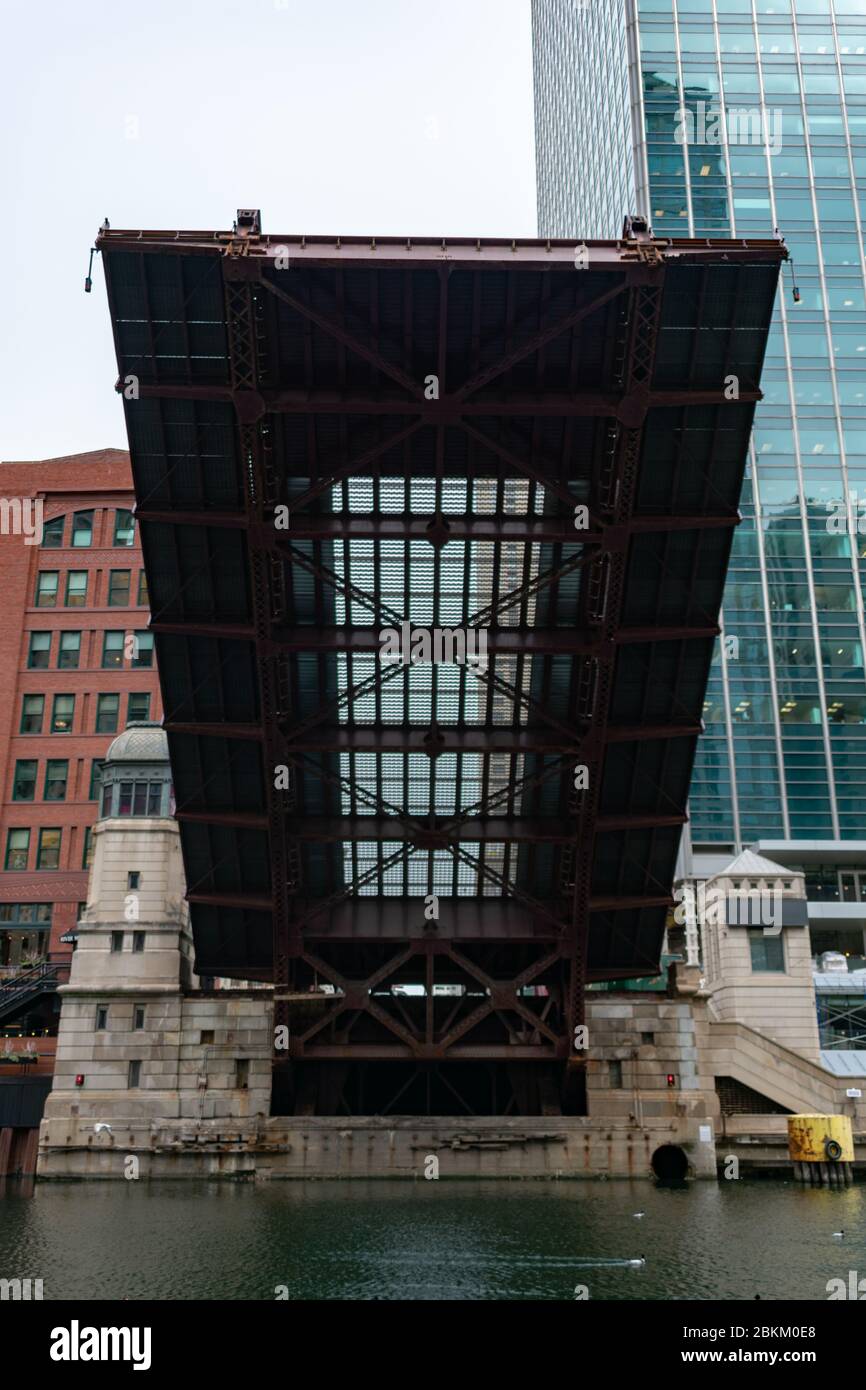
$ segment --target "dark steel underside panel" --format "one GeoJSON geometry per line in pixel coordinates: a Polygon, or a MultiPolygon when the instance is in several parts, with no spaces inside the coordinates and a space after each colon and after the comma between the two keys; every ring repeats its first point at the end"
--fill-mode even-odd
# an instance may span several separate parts
{"type": "Polygon", "coordinates": [[[779,242],[660,242],[641,234],[588,246],[588,267],[577,270],[570,242],[433,242],[104,231],[100,234],[133,464],[199,971],[275,981],[278,1020],[292,1021],[289,1056],[297,1062],[555,1062],[562,1071],[588,982],[656,974],[778,272],[786,251],[779,242]],[[489,665],[384,663],[380,630],[456,629],[488,645],[489,665]],[[574,789],[574,767],[587,768],[588,786],[574,789]],[[305,1011],[289,1000],[313,990],[305,1011]]]}

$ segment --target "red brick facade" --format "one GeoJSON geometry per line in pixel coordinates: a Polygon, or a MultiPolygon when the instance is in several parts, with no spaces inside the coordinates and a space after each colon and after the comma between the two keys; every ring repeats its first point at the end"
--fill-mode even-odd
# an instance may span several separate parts
{"type": "MultiPolygon", "coordinates": [[[[136,534],[131,545],[115,543],[116,513],[132,511],[134,503],[128,453],[107,449],[46,461],[0,464],[0,499],[42,498],[44,524],[64,516],[61,546],[27,545],[23,535],[1,533],[12,525],[5,510],[0,533],[0,881],[0,967],[14,942],[20,954],[24,938],[13,933],[9,904],[52,903],[49,953],[58,959],[72,952],[59,938],[73,928],[87,889],[86,833],[97,817],[98,801],[90,798],[92,763],[104,756],[115,732],[96,732],[99,695],[118,696],[116,726],[120,732],[129,720],[129,695],[150,695],[149,719],[162,720],[156,664],[133,666],[128,635],[146,630],[150,618],[146,591],[138,593],[144,563],[136,534]],[[23,704],[26,695],[42,696],[41,732],[21,732],[23,704]],[[74,513],[93,513],[90,543],[72,546],[74,513]],[[30,830],[26,854],[15,836],[13,862],[26,862],[26,868],[10,868],[10,830],[30,830]],[[62,788],[64,762],[68,764],[64,799],[46,799],[47,760],[53,760],[51,789],[56,797],[62,788]],[[70,732],[51,732],[52,722],[65,724],[70,703],[54,696],[75,696],[70,732]],[[66,590],[69,572],[87,575],[84,602],[76,602],[80,577],[66,590]],[[22,764],[18,786],[33,799],[14,799],[16,764],[22,764]],[[119,632],[126,642],[117,666],[103,667],[103,660],[116,661],[119,632]],[[40,572],[45,572],[43,605],[36,603],[40,572]],[[62,633],[73,648],[60,657],[62,633]],[[80,633],[78,664],[74,666],[76,633],[80,633]],[[36,633],[39,650],[31,655],[31,635],[36,633]],[[104,652],[104,633],[114,647],[104,652]],[[59,851],[53,834],[60,830],[59,851]]],[[[87,517],[77,523],[79,542],[88,540],[87,517]]],[[[102,709],[103,723],[110,722],[114,701],[102,709]]],[[[37,722],[39,701],[34,701],[31,722],[37,722]]]]}

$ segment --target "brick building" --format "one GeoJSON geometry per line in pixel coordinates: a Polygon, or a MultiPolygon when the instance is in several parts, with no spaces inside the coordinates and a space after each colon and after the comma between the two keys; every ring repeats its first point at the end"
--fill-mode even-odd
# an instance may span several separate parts
{"type": "Polygon", "coordinates": [[[113,737],[132,720],[161,720],[162,713],[149,619],[147,587],[132,511],[134,503],[127,452],[105,449],[56,459],[0,464],[0,801],[0,978],[46,956],[65,959],[73,949],[60,938],[73,931],[86,896],[92,827],[97,817],[101,761],[113,737]],[[42,543],[18,532],[16,498],[43,501],[42,543]]]}

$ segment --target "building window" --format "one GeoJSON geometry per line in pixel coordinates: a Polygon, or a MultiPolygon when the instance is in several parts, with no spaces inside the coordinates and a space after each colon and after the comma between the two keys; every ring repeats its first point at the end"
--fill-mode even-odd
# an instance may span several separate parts
{"type": "Polygon", "coordinates": [[[153,661],[154,634],[143,630],[134,632],[134,638],[132,668],[151,668],[153,661]]]}
{"type": "Polygon", "coordinates": [[[102,783],[103,762],[98,759],[93,759],[91,765],[91,771],[88,798],[90,800],[98,800],[102,783]]]}
{"type": "MultiPolygon", "coordinates": [[[[163,782],[140,782],[124,781],[119,783],[117,799],[112,813],[118,817],[140,816],[158,816],[162,814],[163,782]]],[[[105,788],[102,815],[111,814],[111,797],[112,787],[105,788]]]]}
{"type": "Polygon", "coordinates": [[[70,571],[67,573],[65,607],[85,607],[87,598],[88,571],[70,571]]]}
{"type": "Polygon", "coordinates": [[[149,597],[147,579],[145,570],[139,571],[137,602],[139,606],[149,607],[149,597]]]}
{"type": "Polygon", "coordinates": [[[13,903],[11,904],[0,904],[0,923],[9,926],[16,927],[38,925],[50,926],[52,918],[52,903],[13,903]]]}
{"type": "Polygon", "coordinates": [[[28,669],[48,669],[50,658],[51,633],[42,631],[30,632],[27,665],[28,669]]]}
{"type": "Polygon", "coordinates": [[[137,1031],[143,1030],[145,1026],[145,1006],[141,1005],[136,1005],[134,1009],[133,1028],[137,1031]]]}
{"type": "Polygon", "coordinates": [[[113,733],[117,731],[119,710],[119,694],[99,694],[97,701],[96,726],[95,731],[99,733],[113,733]]]}
{"type": "Polygon", "coordinates": [[[609,1085],[611,1089],[621,1089],[623,1084],[622,1069],[622,1063],[619,1059],[608,1062],[608,1073],[609,1085]]]}
{"type": "Polygon", "coordinates": [[[44,800],[49,801],[64,801],[66,798],[68,778],[68,760],[49,759],[46,764],[46,772],[44,790],[44,800]]]}
{"type": "Polygon", "coordinates": [[[58,516],[43,524],[42,548],[61,548],[63,543],[65,516],[58,516]]]}
{"type": "Polygon", "coordinates": [[[102,1005],[96,1006],[96,1018],[95,1025],[96,1031],[106,1031],[108,1022],[108,1006],[102,1005]]]}
{"type": "Polygon", "coordinates": [[[102,664],[102,669],[121,668],[123,664],[125,635],[123,631],[105,631],[103,635],[102,664]]]}
{"type": "Polygon", "coordinates": [[[134,517],[131,511],[123,509],[118,509],[115,514],[114,546],[132,546],[134,542],[134,517]]]}
{"type": "Polygon", "coordinates": [[[12,797],[12,801],[34,801],[35,793],[37,774],[37,760],[18,760],[15,764],[12,797]]]}
{"type": "Polygon", "coordinates": [[[141,1060],[130,1060],[128,1068],[128,1088],[133,1089],[139,1087],[141,1074],[141,1060]]]}
{"type": "Polygon", "coordinates": [[[83,548],[92,546],[93,530],[93,521],[94,515],[93,511],[84,511],[73,514],[72,533],[72,546],[76,548],[83,548]]]}
{"type": "Polygon", "coordinates": [[[53,699],[51,726],[51,733],[71,733],[74,719],[75,695],[55,695],[53,699]]]}
{"type": "Polygon", "coordinates": [[[58,669],[78,669],[79,665],[81,640],[81,633],[77,631],[63,631],[60,636],[58,659],[58,669]]]}
{"type": "Polygon", "coordinates": [[[235,1064],[235,1086],[239,1089],[247,1089],[249,1082],[249,1059],[243,1059],[237,1058],[235,1064]]]}
{"type": "Polygon", "coordinates": [[[39,832],[36,867],[38,869],[59,869],[61,840],[62,832],[60,828],[41,828],[39,832]]]}
{"type": "Polygon", "coordinates": [[[5,869],[9,871],[23,871],[27,869],[30,838],[30,829],[17,828],[8,830],[5,863],[5,869]]]}
{"type": "Polygon", "coordinates": [[[108,606],[128,606],[130,598],[130,586],[131,570],[112,570],[109,577],[108,606]]]}
{"type": "Polygon", "coordinates": [[[128,890],[138,890],[140,886],[140,871],[129,871],[127,877],[127,886],[128,890]]]}
{"type": "Polygon", "coordinates": [[[213,1045],[214,1041],[214,1030],[210,1029],[206,1029],[200,1031],[200,1045],[204,1046],[209,1045],[213,1045]]]}
{"type": "Polygon", "coordinates": [[[44,714],[44,695],[38,694],[31,694],[23,696],[20,733],[41,734],[44,714]]]}
{"type": "Polygon", "coordinates": [[[56,605],[59,581],[59,571],[39,571],[37,578],[37,584],[35,602],[35,606],[40,608],[47,607],[52,607],[56,605]]]}
{"type": "Polygon", "coordinates": [[[123,951],[123,943],[124,933],[121,931],[113,931],[111,934],[111,953],[119,953],[123,951]]]}
{"type": "Polygon", "coordinates": [[[151,696],[149,692],[138,692],[129,694],[128,701],[128,708],[127,723],[148,721],[150,717],[150,708],[151,696]]]}
{"type": "Polygon", "coordinates": [[[752,971],[758,973],[784,973],[785,967],[784,947],[781,933],[777,935],[772,935],[761,930],[749,931],[749,939],[752,971]]]}
{"type": "Polygon", "coordinates": [[[145,932],[141,931],[135,931],[133,934],[133,953],[143,953],[145,948],[145,932]]]}
{"type": "Polygon", "coordinates": [[[93,847],[92,827],[85,828],[84,845],[82,859],[82,868],[86,870],[90,868],[92,863],[94,845],[93,847]]]}

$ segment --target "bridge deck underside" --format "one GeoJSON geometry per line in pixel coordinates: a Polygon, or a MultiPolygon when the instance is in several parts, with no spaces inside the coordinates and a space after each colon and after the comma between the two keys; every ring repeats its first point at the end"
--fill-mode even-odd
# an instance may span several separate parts
{"type": "Polygon", "coordinates": [[[275,1105],[295,1113],[550,1113],[581,1107],[581,1054],[573,1048],[588,982],[656,974],[782,248],[778,243],[676,242],[676,258],[650,239],[590,244],[586,269],[563,244],[371,243],[104,232],[101,237],[131,449],[199,973],[275,982],[275,1026],[288,1029],[288,1047],[275,1053],[275,1105]],[[385,629],[406,655],[440,634],[433,660],[382,660],[385,629]]]}

